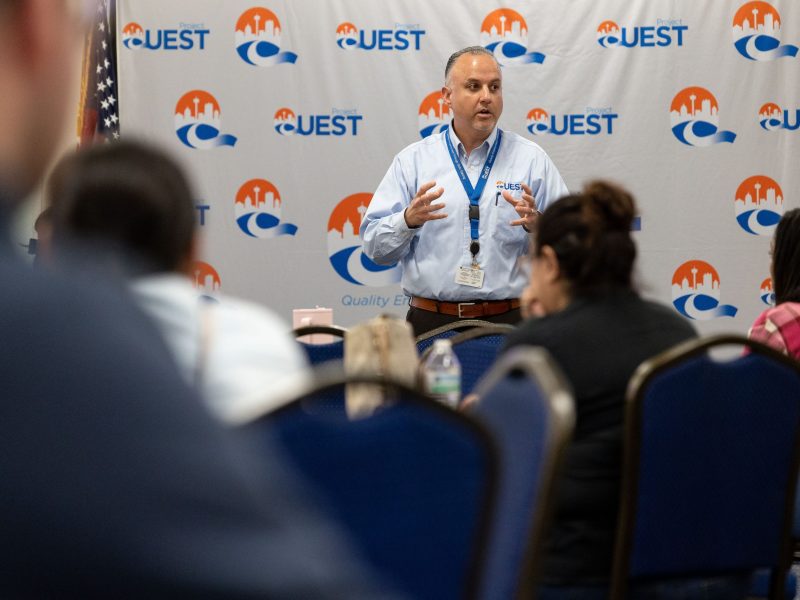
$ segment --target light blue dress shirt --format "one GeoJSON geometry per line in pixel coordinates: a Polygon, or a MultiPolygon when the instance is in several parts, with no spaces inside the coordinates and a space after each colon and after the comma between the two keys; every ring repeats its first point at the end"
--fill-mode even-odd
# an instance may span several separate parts
{"type": "Polygon", "coordinates": [[[446,131],[432,135],[407,147],[396,156],[374,195],[360,226],[364,253],[377,264],[400,262],[402,269],[401,285],[405,294],[444,301],[461,302],[518,298],[528,281],[527,258],[529,236],[521,226],[511,226],[510,221],[520,218],[513,207],[499,193],[508,188],[514,197],[522,197],[521,182],[532,188],[538,210],[543,211],[549,204],[568,193],[567,187],[552,161],[538,145],[512,132],[503,131],[500,148],[480,201],[479,244],[478,264],[486,273],[481,289],[455,283],[458,267],[468,267],[472,264],[470,228],[468,215],[469,199],[451,161],[444,136],[449,134],[472,184],[476,186],[490,148],[497,136],[497,127],[483,144],[466,156],[464,147],[449,127],[446,131]],[[415,229],[408,228],[403,214],[421,185],[433,180],[445,190],[438,202],[444,202],[447,218],[430,221],[415,229]]]}

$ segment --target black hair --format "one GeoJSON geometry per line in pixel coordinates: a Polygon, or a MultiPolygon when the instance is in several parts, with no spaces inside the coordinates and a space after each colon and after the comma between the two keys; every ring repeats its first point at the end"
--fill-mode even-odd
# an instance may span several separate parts
{"type": "Polygon", "coordinates": [[[633,198],[627,191],[613,184],[602,181],[588,183],[581,194],[570,195],[560,199],[549,206],[537,221],[533,248],[535,255],[540,256],[544,246],[550,246],[555,253],[562,273],[573,295],[582,296],[618,289],[630,289],[632,285],[632,271],[637,249],[630,233],[636,208],[633,198]]]}
{"type": "Polygon", "coordinates": [[[794,209],[786,212],[780,220],[775,231],[772,264],[773,287],[777,304],[789,301],[800,302],[800,209],[794,209]]]}
{"type": "Polygon", "coordinates": [[[174,161],[161,151],[138,142],[120,141],[109,144],[97,145],[68,155],[57,165],[48,182],[47,195],[52,208],[53,240],[55,248],[75,242],[117,250],[141,272],[169,272],[178,270],[190,255],[195,227],[194,201],[186,177],[174,161]]]}

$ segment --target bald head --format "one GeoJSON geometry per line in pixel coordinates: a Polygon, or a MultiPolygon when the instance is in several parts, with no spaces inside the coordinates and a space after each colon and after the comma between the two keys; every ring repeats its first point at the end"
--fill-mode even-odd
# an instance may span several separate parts
{"type": "Polygon", "coordinates": [[[453,67],[460,57],[466,54],[477,56],[484,55],[490,57],[496,63],[499,69],[499,64],[491,51],[482,46],[470,46],[461,49],[453,53],[448,59],[445,69],[445,86],[450,86],[450,75],[453,67]]]}

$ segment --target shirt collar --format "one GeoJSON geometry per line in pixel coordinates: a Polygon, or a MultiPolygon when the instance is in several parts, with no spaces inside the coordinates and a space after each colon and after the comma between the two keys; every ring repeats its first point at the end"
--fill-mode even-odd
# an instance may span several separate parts
{"type": "MultiPolygon", "coordinates": [[[[450,136],[450,140],[457,151],[459,156],[463,158],[466,154],[465,148],[454,131],[452,119],[446,133],[446,134],[450,136]]],[[[486,153],[493,144],[497,136],[498,127],[495,127],[485,141],[472,152],[480,152],[486,149],[486,153]]]]}

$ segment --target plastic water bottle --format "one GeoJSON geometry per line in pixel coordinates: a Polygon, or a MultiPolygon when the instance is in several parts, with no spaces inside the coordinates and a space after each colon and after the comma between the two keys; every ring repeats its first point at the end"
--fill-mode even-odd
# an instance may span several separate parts
{"type": "Polygon", "coordinates": [[[461,392],[461,365],[453,350],[449,339],[439,339],[434,341],[432,350],[423,366],[423,381],[426,391],[430,396],[448,406],[456,408],[460,402],[461,392]]]}

